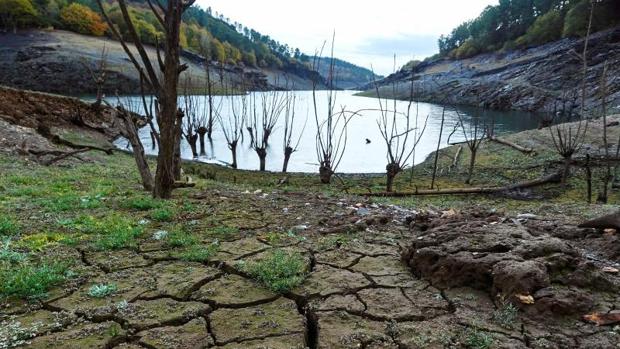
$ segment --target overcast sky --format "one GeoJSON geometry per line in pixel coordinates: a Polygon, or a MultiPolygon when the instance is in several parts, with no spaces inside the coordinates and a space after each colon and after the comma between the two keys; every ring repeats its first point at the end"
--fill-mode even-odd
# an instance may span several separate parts
{"type": "Polygon", "coordinates": [[[376,72],[386,75],[392,71],[394,53],[399,66],[413,58],[424,58],[437,52],[437,39],[439,35],[448,33],[457,25],[464,21],[476,17],[488,4],[496,4],[498,0],[385,0],[375,1],[341,0],[199,0],[196,2],[203,8],[211,6],[214,13],[219,12],[232,21],[236,21],[293,47],[297,47],[305,53],[311,54],[336,32],[335,56],[365,67],[373,66],[376,72]]]}

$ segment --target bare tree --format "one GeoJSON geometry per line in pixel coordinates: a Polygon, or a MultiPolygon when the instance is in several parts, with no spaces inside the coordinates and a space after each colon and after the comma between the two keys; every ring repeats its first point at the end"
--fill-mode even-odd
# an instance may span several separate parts
{"type": "Polygon", "coordinates": [[[248,94],[244,94],[237,97],[228,96],[229,100],[230,112],[226,118],[220,113],[216,114],[226,140],[229,150],[231,151],[232,159],[231,167],[236,169],[238,167],[237,160],[237,147],[243,132],[244,123],[246,122],[249,112],[248,94]]]}
{"type": "Polygon", "coordinates": [[[465,125],[465,121],[459,111],[455,109],[459,119],[458,121],[467,145],[470,151],[470,161],[467,178],[465,182],[466,184],[470,184],[473,176],[477,153],[481,144],[482,144],[487,135],[488,129],[486,123],[482,120],[480,116],[473,116],[467,128],[465,125]]]}
{"type": "Polygon", "coordinates": [[[139,56],[139,60],[123,39],[117,28],[106,13],[102,0],[96,0],[99,8],[115,38],[119,41],[128,57],[150,90],[155,94],[159,108],[156,115],[160,136],[160,146],[158,151],[157,166],[152,196],[166,199],[171,197],[175,184],[175,174],[179,172],[177,155],[181,134],[182,121],[179,117],[177,102],[178,95],[177,90],[180,73],[187,69],[186,65],[180,63],[180,32],[183,13],[194,4],[195,0],[147,0],[148,5],[156,19],[164,30],[163,39],[163,58],[158,44],[156,47],[158,72],[151,60],[140,38],[125,0],[117,0],[124,21],[130,36],[139,56]]]}
{"type": "Polygon", "coordinates": [[[604,149],[606,170],[603,180],[603,187],[597,198],[597,202],[602,203],[607,203],[608,199],[608,187],[613,178],[609,156],[609,147],[607,135],[608,134],[607,125],[607,107],[606,102],[608,90],[607,79],[607,75],[608,69],[607,62],[605,62],[603,69],[599,91],[601,99],[601,109],[603,125],[603,145],[604,149]]]}
{"type": "MultiPolygon", "coordinates": [[[[387,97],[383,103],[382,101],[378,86],[375,81],[375,89],[379,105],[380,117],[377,123],[382,137],[387,147],[387,158],[386,173],[387,177],[386,188],[386,192],[392,192],[394,179],[402,171],[413,154],[425,130],[429,116],[427,115],[421,130],[418,130],[418,120],[419,116],[417,107],[414,119],[411,113],[411,108],[413,103],[414,85],[414,81],[412,77],[408,105],[405,112],[398,112],[396,99],[392,99],[392,111],[388,107],[389,103],[387,97]],[[409,144],[410,136],[413,144],[409,144]],[[421,131],[418,133],[413,131],[421,131]]],[[[392,82],[392,96],[396,95],[396,85],[392,82]]],[[[396,59],[394,56],[394,62],[396,65],[396,59]]]]}
{"type": "Polygon", "coordinates": [[[302,128],[297,137],[297,141],[293,144],[293,138],[296,119],[296,113],[295,109],[296,105],[296,96],[291,94],[286,100],[286,103],[284,111],[284,136],[283,134],[284,156],[283,167],[282,172],[286,174],[290,158],[294,152],[298,149],[307,121],[307,115],[302,128]]]}
{"type": "MultiPolygon", "coordinates": [[[[335,72],[334,47],[334,38],[332,38],[331,55],[326,81],[327,85],[326,98],[326,111],[322,118],[318,105],[317,89],[319,82],[317,79],[313,79],[313,86],[312,93],[314,117],[317,129],[316,138],[316,149],[317,159],[319,163],[319,174],[321,182],[325,184],[329,184],[345,153],[347,141],[347,130],[348,124],[354,114],[346,111],[344,106],[337,110],[336,107],[336,92],[333,85],[335,72]]],[[[320,51],[316,52],[312,67],[314,71],[319,71],[323,47],[320,51]]]]}
{"type": "Polygon", "coordinates": [[[147,122],[145,117],[139,114],[139,102],[131,97],[126,97],[122,99],[117,96],[117,108],[116,106],[117,115],[123,122],[124,127],[122,130],[123,137],[127,138],[132,148],[132,152],[141,177],[142,184],[145,190],[149,191],[153,191],[153,179],[145,154],[144,148],[139,136],[139,128],[147,122]]]}
{"type": "Polygon", "coordinates": [[[260,92],[258,103],[255,93],[251,95],[251,106],[250,123],[252,131],[253,147],[259,158],[260,165],[259,167],[260,171],[265,171],[266,164],[267,150],[269,146],[269,139],[273,131],[286,104],[286,99],[288,98],[288,94],[278,91],[260,92]]]}
{"type": "Polygon", "coordinates": [[[185,80],[183,91],[183,110],[185,116],[182,131],[184,137],[190,146],[193,158],[198,158],[198,151],[197,146],[198,138],[198,134],[197,130],[199,126],[199,112],[198,107],[199,101],[199,97],[193,94],[189,91],[191,84],[191,77],[188,76],[185,80]]]}
{"type": "Polygon", "coordinates": [[[104,97],[103,89],[107,78],[107,51],[105,45],[104,45],[101,52],[100,58],[94,70],[90,65],[84,58],[82,63],[89,72],[94,83],[96,88],[96,100],[93,104],[93,106],[98,107],[100,106],[104,97]]]}

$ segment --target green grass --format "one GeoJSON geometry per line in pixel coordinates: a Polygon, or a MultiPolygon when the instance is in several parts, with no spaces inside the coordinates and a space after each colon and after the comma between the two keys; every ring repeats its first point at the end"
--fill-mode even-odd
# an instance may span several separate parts
{"type": "Polygon", "coordinates": [[[169,208],[165,207],[161,208],[159,208],[150,213],[150,218],[156,221],[161,222],[169,222],[173,220],[175,216],[175,215],[174,211],[169,208]]]}
{"type": "Polygon", "coordinates": [[[305,261],[302,255],[295,252],[289,253],[279,249],[271,251],[264,259],[254,262],[250,262],[246,263],[242,262],[237,265],[239,269],[245,272],[271,290],[278,293],[284,293],[294,288],[302,283],[306,276],[306,266],[305,261]]]}
{"type": "Polygon", "coordinates": [[[16,235],[20,232],[20,228],[19,225],[15,220],[15,219],[6,215],[0,214],[0,236],[12,236],[16,235]]]}
{"type": "Polygon", "coordinates": [[[63,263],[54,263],[35,265],[28,263],[24,263],[16,266],[5,267],[0,268],[0,298],[7,297],[15,297],[25,299],[37,299],[45,296],[47,291],[52,287],[61,284],[66,278],[67,264],[63,263]]]}
{"type": "Polygon", "coordinates": [[[199,245],[192,246],[185,250],[172,255],[181,260],[193,262],[205,262],[209,260],[217,253],[219,249],[219,245],[214,243],[207,246],[199,245]]]}
{"type": "Polygon", "coordinates": [[[509,329],[514,327],[514,323],[517,318],[518,313],[518,309],[512,303],[508,302],[503,302],[499,308],[494,311],[493,316],[493,320],[501,326],[509,329]]]}
{"type": "Polygon", "coordinates": [[[25,261],[28,255],[25,253],[12,249],[11,244],[11,239],[7,237],[4,241],[0,241],[0,263],[6,263],[10,265],[25,261]]]}
{"type": "Polygon", "coordinates": [[[225,237],[229,237],[238,233],[239,231],[240,230],[236,227],[225,226],[221,225],[223,226],[218,226],[207,230],[207,234],[217,236],[225,237]]]}
{"type": "Polygon", "coordinates": [[[166,235],[164,239],[167,246],[174,248],[179,247],[185,247],[198,244],[200,241],[196,236],[181,229],[178,229],[173,231],[166,235]]]}
{"type": "Polygon", "coordinates": [[[488,333],[483,331],[476,327],[468,328],[465,332],[464,344],[467,348],[474,349],[487,349],[491,348],[494,342],[494,338],[488,333]]]}

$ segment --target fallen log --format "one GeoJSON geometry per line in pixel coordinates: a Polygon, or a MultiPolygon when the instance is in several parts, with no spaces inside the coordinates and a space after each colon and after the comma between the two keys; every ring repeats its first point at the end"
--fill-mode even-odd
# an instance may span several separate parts
{"type": "Polygon", "coordinates": [[[600,230],[607,229],[613,229],[620,230],[620,211],[599,217],[582,223],[577,226],[580,228],[589,228],[602,229],[600,230]]]}
{"type": "Polygon", "coordinates": [[[64,153],[60,154],[49,160],[42,162],[43,165],[48,166],[52,165],[54,163],[66,158],[91,150],[90,148],[84,148],[64,153]]]}
{"type": "Polygon", "coordinates": [[[481,187],[459,188],[438,189],[430,190],[418,190],[414,192],[385,192],[364,194],[365,196],[382,197],[401,197],[416,196],[439,195],[479,194],[489,194],[501,192],[534,187],[550,183],[557,183],[561,182],[561,173],[556,173],[537,179],[500,187],[481,187]]]}
{"type": "Polygon", "coordinates": [[[498,138],[494,136],[490,137],[489,136],[489,140],[500,144],[505,145],[526,154],[534,153],[534,149],[530,148],[527,148],[511,142],[504,139],[498,138]]]}

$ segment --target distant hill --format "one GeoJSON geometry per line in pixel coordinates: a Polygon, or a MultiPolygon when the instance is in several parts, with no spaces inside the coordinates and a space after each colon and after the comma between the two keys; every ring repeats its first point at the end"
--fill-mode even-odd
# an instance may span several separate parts
{"type": "MultiPolygon", "coordinates": [[[[380,79],[384,77],[375,74],[369,69],[355,65],[340,59],[334,58],[334,74],[333,81],[334,87],[342,89],[358,89],[376,79],[380,79]]],[[[331,58],[327,57],[319,57],[320,61],[318,62],[318,71],[327,81],[329,78],[329,73],[331,58]]],[[[298,59],[310,67],[311,67],[315,60],[314,56],[301,55],[298,59]]]]}
{"type": "MultiPolygon", "coordinates": [[[[229,19],[222,14],[213,11],[210,7],[205,9],[195,5],[184,13],[180,36],[181,46],[187,51],[206,57],[220,65],[253,69],[281,70],[286,73],[291,73],[305,79],[314,76],[307,61],[301,61],[306,56],[299,50],[229,19]]],[[[99,14],[100,10],[95,0],[0,0],[0,30],[13,31],[20,29],[33,29],[50,28],[66,30],[89,36],[104,36],[111,37],[107,24],[99,14]],[[5,2],[9,5],[1,6],[5,2]]],[[[134,25],[142,42],[153,45],[163,33],[161,26],[149,7],[146,0],[127,0],[134,25]]],[[[369,72],[344,61],[338,60],[338,79],[340,87],[352,87],[364,82],[369,72]]],[[[107,14],[126,41],[131,38],[117,2],[109,0],[102,0],[107,14]]]]}

